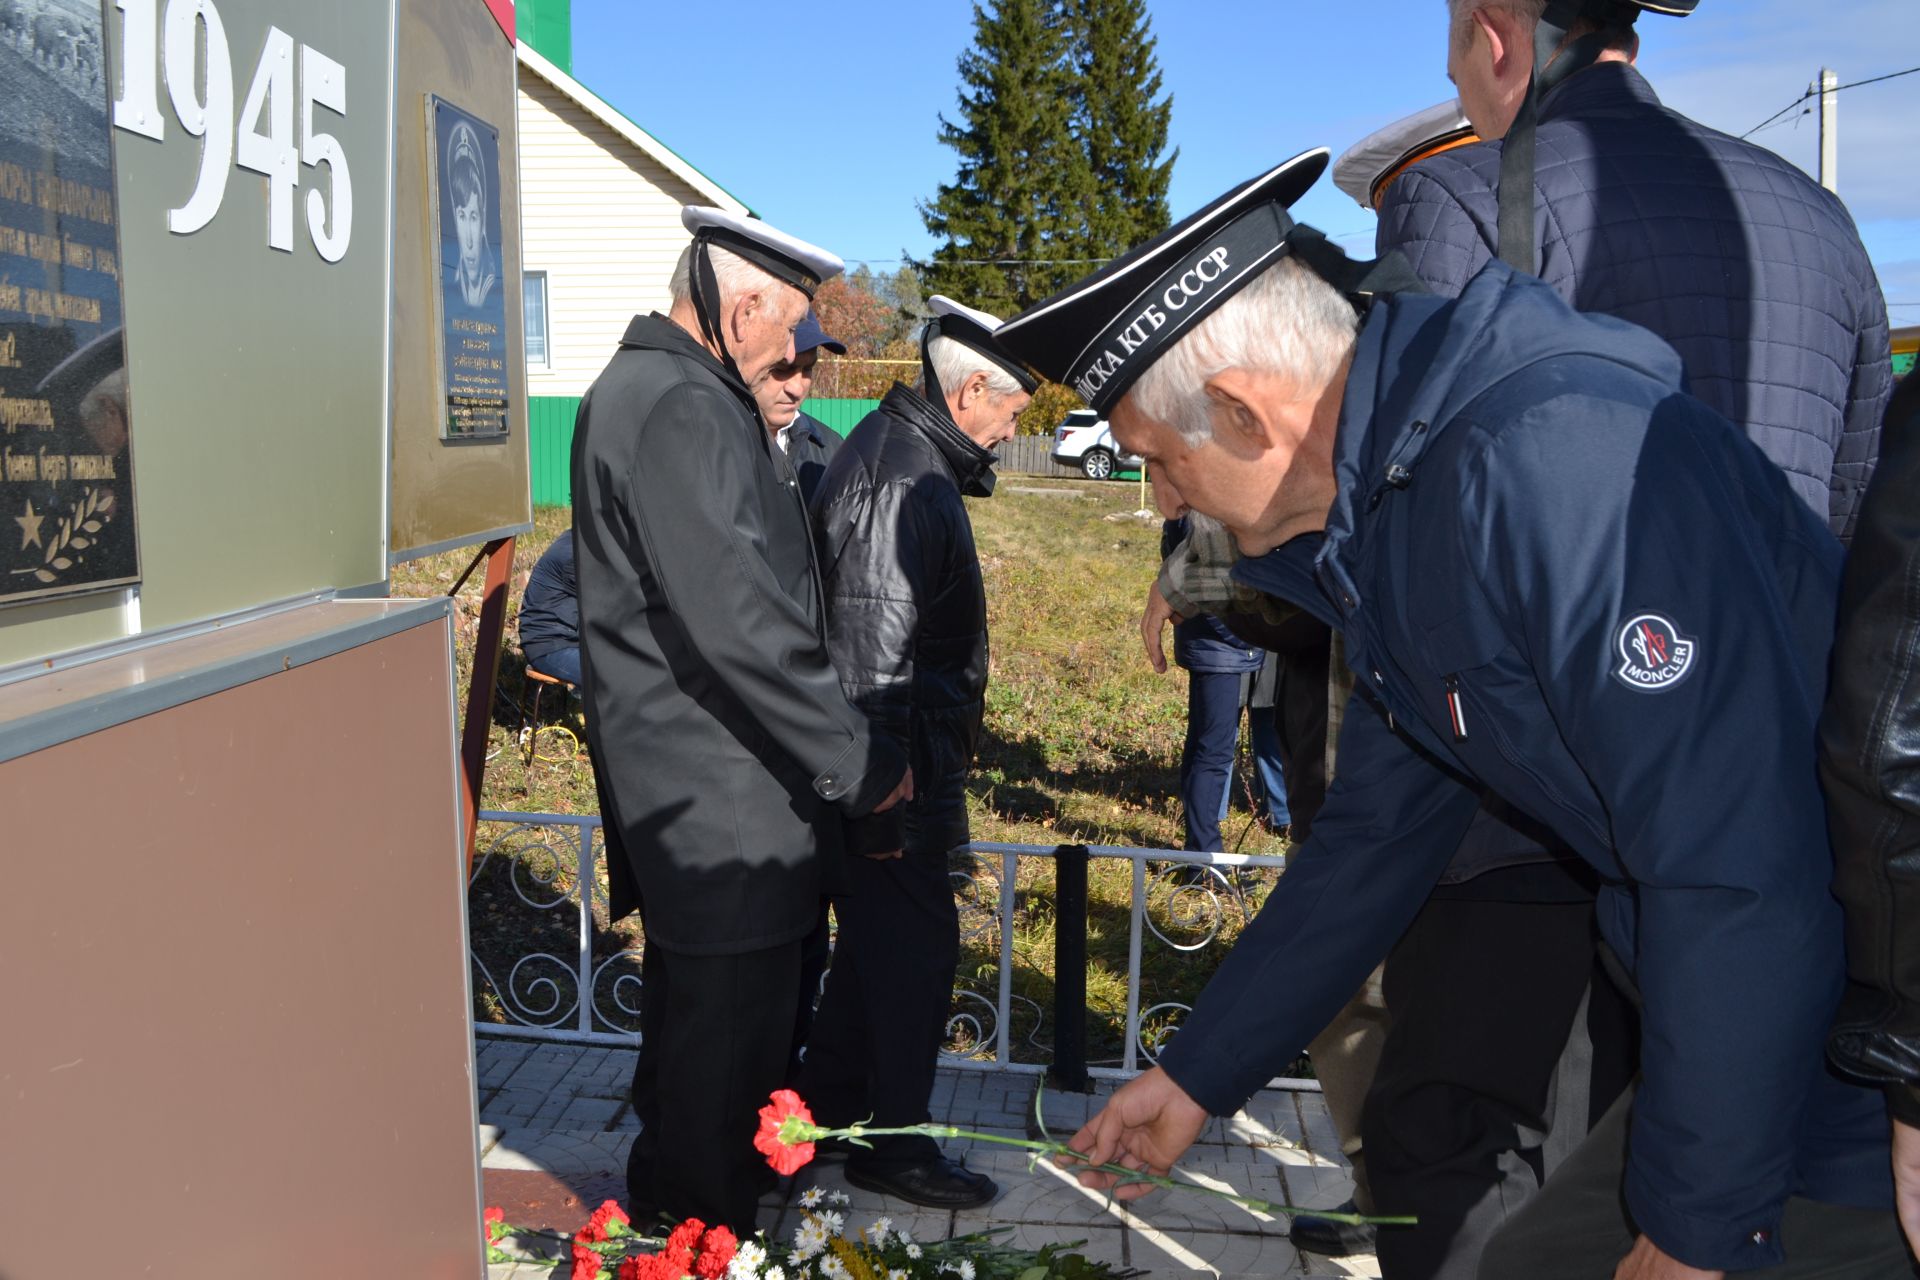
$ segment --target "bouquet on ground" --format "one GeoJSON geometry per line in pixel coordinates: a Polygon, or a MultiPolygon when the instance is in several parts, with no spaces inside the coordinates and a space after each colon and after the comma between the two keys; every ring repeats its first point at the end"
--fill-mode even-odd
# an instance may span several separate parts
{"type": "Polygon", "coordinates": [[[664,1240],[638,1235],[616,1203],[607,1200],[575,1236],[511,1227],[498,1207],[486,1210],[488,1260],[565,1266],[565,1258],[516,1255],[501,1246],[511,1237],[566,1243],[571,1251],[570,1280],[1124,1280],[1139,1273],[1110,1266],[1074,1252],[1085,1241],[1049,1245],[1037,1251],[1021,1249],[995,1239],[1011,1227],[923,1243],[884,1216],[862,1230],[847,1233],[845,1194],[813,1187],[799,1197],[805,1216],[786,1242],[767,1239],[765,1232],[741,1242],[724,1225],[710,1228],[695,1218],[680,1223],[664,1240]]]}

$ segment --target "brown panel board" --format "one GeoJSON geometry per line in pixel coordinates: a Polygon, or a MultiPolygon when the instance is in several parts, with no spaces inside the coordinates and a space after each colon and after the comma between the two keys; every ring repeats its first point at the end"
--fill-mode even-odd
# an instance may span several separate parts
{"type": "MultiPolygon", "coordinates": [[[[0,1140],[7,1172],[0,1208],[0,1272],[12,1280],[70,1275],[77,1247],[154,1278],[249,1274],[320,1280],[351,1272],[473,1279],[483,1274],[461,861],[456,816],[449,628],[443,611],[420,610],[426,622],[324,657],[229,687],[0,764],[10,872],[41,889],[0,894],[0,1002],[12,1030],[0,1040],[0,1140]]],[[[303,610],[319,635],[353,605],[303,610]]],[[[285,616],[254,650],[268,653],[290,644],[285,616]]],[[[206,662],[152,655],[156,669],[208,671],[206,662]]],[[[242,628],[182,645],[233,644],[242,628]]],[[[94,663],[142,666],[139,656],[94,663]]]]}
{"type": "Polygon", "coordinates": [[[389,547],[393,562],[531,529],[519,202],[516,60],[514,50],[482,0],[400,0],[397,17],[395,214],[393,264],[392,484],[389,547]],[[436,160],[427,95],[435,95],[499,131],[500,286],[505,292],[508,430],[504,437],[445,440],[446,413],[442,361],[442,282],[435,273],[438,228],[432,176],[436,160]]]}

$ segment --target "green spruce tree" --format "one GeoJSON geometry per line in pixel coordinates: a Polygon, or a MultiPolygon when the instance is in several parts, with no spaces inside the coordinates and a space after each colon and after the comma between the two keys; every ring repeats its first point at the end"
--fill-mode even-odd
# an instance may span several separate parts
{"type": "Polygon", "coordinates": [[[1083,254],[1088,258],[1110,259],[1170,226],[1168,187],[1177,150],[1166,150],[1173,99],[1163,91],[1145,0],[1064,0],[1071,35],[1074,70],[1074,132],[1083,144],[1096,195],[1087,208],[1083,254]]]}
{"type": "Polygon", "coordinates": [[[941,117],[940,140],[959,154],[957,178],[919,207],[926,227],[940,243],[930,262],[918,265],[928,293],[940,293],[1004,317],[1043,298],[1084,274],[1086,213],[1093,191],[1086,150],[1074,133],[1072,116],[1076,98],[1069,26],[1058,0],[990,0],[974,6],[975,43],[958,61],[961,84],[958,122],[941,117]]]}

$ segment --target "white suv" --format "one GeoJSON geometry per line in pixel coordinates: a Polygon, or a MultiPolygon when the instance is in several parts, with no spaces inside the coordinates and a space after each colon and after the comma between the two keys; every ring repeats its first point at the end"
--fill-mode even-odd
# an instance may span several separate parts
{"type": "Polygon", "coordinates": [[[1122,452],[1114,439],[1106,422],[1092,409],[1072,410],[1055,431],[1051,458],[1057,464],[1077,468],[1090,479],[1101,480],[1112,478],[1120,468],[1138,470],[1143,461],[1139,456],[1122,452]]]}

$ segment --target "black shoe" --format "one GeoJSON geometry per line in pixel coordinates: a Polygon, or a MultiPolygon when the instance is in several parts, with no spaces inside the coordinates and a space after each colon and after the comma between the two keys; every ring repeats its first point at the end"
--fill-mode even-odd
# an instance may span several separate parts
{"type": "Polygon", "coordinates": [[[984,1175],[966,1168],[962,1163],[941,1156],[925,1163],[895,1170],[870,1170],[850,1161],[845,1170],[845,1178],[855,1187],[930,1208],[941,1209],[968,1209],[986,1205],[998,1195],[996,1183],[984,1175]]]}
{"type": "MultiPolygon", "coordinates": [[[[1369,1224],[1354,1224],[1332,1220],[1312,1214],[1303,1213],[1293,1217],[1287,1236],[1295,1248],[1302,1251],[1337,1257],[1375,1252],[1375,1228],[1369,1224]]],[[[1354,1202],[1350,1200],[1336,1208],[1335,1213],[1357,1213],[1354,1202]]]]}

